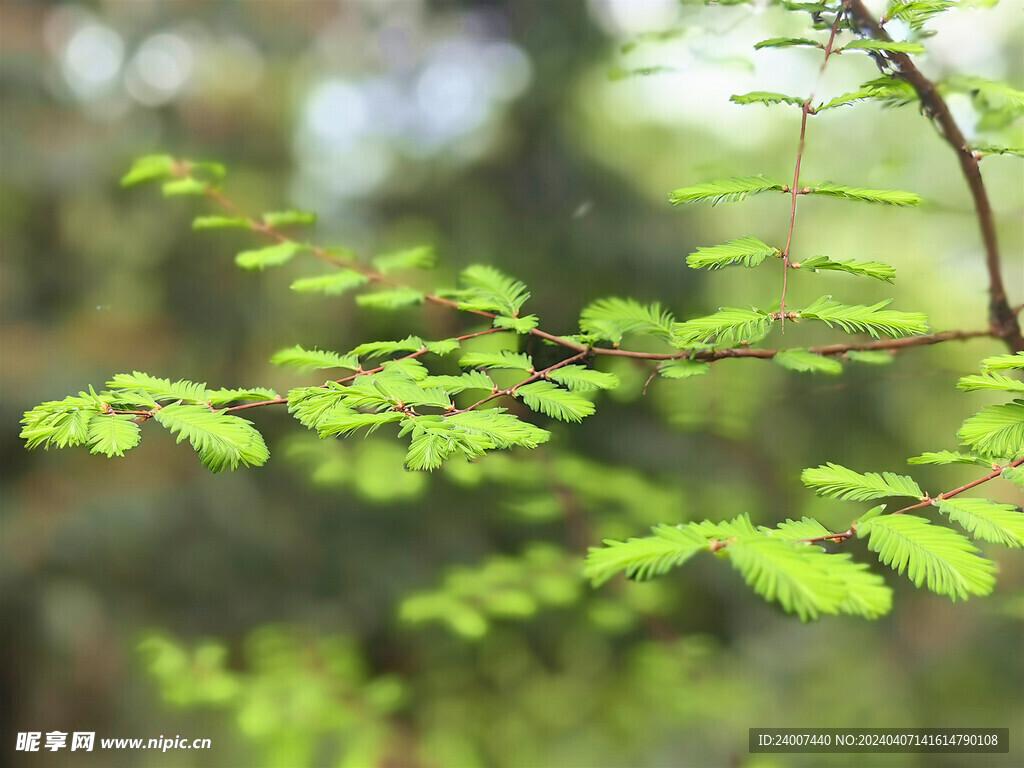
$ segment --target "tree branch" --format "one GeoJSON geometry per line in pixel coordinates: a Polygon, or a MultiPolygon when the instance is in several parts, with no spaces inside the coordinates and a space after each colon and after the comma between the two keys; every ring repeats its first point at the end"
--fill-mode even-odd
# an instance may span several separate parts
{"type": "MultiPolygon", "coordinates": [[[[956,123],[947,105],[933,82],[923,75],[908,55],[901,53],[887,53],[887,57],[895,69],[894,77],[902,78],[914,88],[925,112],[936,122],[943,138],[956,153],[972,197],[985,251],[990,293],[989,320],[994,336],[1002,339],[1013,352],[1024,351],[1024,340],[1016,316],[1010,307],[1002,278],[1000,257],[992,209],[981,174],[979,162],[956,123]]],[[[877,22],[861,0],[842,0],[862,33],[875,39],[888,42],[892,39],[877,22]]]]}

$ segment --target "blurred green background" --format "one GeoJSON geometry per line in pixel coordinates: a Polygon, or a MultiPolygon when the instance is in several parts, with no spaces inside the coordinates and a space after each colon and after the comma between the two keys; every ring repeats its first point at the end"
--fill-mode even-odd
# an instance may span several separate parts
{"type": "MultiPolygon", "coordinates": [[[[368,254],[433,243],[443,264],[425,285],[450,284],[461,266],[488,262],[528,283],[543,329],[570,334],[585,303],[612,294],[660,301],[684,319],[722,306],[777,301],[777,273],[769,267],[698,275],[684,266],[692,248],[743,235],[784,241],[789,202],[778,196],[712,208],[670,209],[668,190],[727,175],[791,176],[799,111],[730,105],[728,96],[752,90],[807,92],[814,86],[820,51],[751,51],[757,39],[806,31],[801,18],[768,8],[687,6],[671,0],[397,2],[14,2],[0,4],[2,360],[2,760],[19,765],[115,766],[900,766],[1021,765],[1023,568],[1020,555],[992,548],[1002,572],[994,597],[954,604],[886,574],[898,591],[893,615],[874,623],[844,617],[803,625],[753,596],[733,570],[708,558],[649,585],[616,582],[594,591],[579,578],[581,555],[602,538],[642,535],[652,523],[749,515],[762,525],[809,513],[842,531],[860,508],[813,498],[799,483],[799,469],[832,460],[862,470],[900,470],[907,456],[954,447],[958,423],[989,399],[956,392],[955,379],[1001,347],[989,339],[911,350],[887,366],[849,366],[840,379],[799,376],[760,361],[726,361],[702,378],[645,384],[650,366],[616,361],[623,383],[582,426],[555,426],[552,444],[422,475],[402,470],[403,447],[387,436],[321,443],[278,410],[251,413],[273,451],[266,468],[211,477],[188,450],[149,424],[142,445],[123,459],[106,461],[81,451],[27,453],[17,435],[22,410],[133,369],[229,387],[317,382],[268,365],[272,352],[295,343],[345,351],[362,342],[415,334],[437,339],[474,329],[471,321],[435,308],[388,313],[354,310],[352,300],[296,296],[287,287],[309,264],[253,275],[235,269],[231,256],[253,242],[245,234],[190,232],[202,202],[160,199],[156,189],[121,191],[117,181],[135,156],[157,152],[227,163],[226,192],[251,212],[296,206],[319,213],[315,240],[368,254]],[[1010,726],[1010,755],[748,755],[749,726],[892,726],[1010,726]],[[16,731],[95,731],[99,737],[211,737],[210,751],[15,753],[16,731]],[[608,74],[657,66],[672,71],[625,79],[608,74]],[[678,31],[655,42],[644,31],[678,31]]],[[[894,111],[866,104],[816,116],[809,124],[804,178],[920,192],[922,209],[883,209],[827,199],[801,199],[793,253],[882,259],[898,267],[896,287],[837,275],[796,276],[790,286],[797,303],[828,292],[851,304],[895,296],[894,308],[925,311],[936,330],[984,328],[987,284],[977,229],[954,156],[914,106],[894,111]]],[[[1007,3],[942,17],[921,65],[929,75],[972,74],[1022,83],[1020,6],[1007,3]]],[[[1013,303],[1024,301],[1022,179],[1016,157],[985,160],[1013,303]]],[[[867,56],[835,58],[815,93],[830,97],[878,74],[867,56]]],[[[965,96],[949,102],[969,137],[1020,140],[1020,125],[983,124],[965,96]]],[[[974,478],[971,467],[923,467],[914,473],[933,494],[974,478]]],[[[837,336],[801,326],[767,342],[795,347],[837,336]]],[[[1021,504],[1020,492],[992,484],[990,497],[1021,504]]]]}

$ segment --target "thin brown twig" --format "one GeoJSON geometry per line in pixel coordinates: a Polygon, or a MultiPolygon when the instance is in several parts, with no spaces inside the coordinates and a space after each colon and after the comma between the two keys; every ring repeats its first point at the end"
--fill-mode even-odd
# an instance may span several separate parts
{"type": "MultiPolygon", "coordinates": [[[[790,189],[791,199],[791,206],[787,240],[781,256],[783,265],[783,280],[780,307],[780,311],[783,333],[785,330],[786,306],[786,298],[790,265],[789,258],[795,224],[798,197],[800,193],[800,172],[805,146],[807,119],[810,114],[815,113],[811,104],[813,95],[809,95],[801,106],[801,124],[792,185],[790,189]]],[[[840,9],[837,13],[831,29],[830,36],[824,51],[824,57],[819,70],[819,79],[823,73],[833,52],[833,45],[845,10],[840,9]]]]}
{"type": "MultiPolygon", "coordinates": [[[[1002,466],[994,465],[992,471],[987,475],[949,491],[937,495],[933,497],[927,496],[919,502],[896,511],[890,514],[897,515],[902,514],[934,505],[938,502],[951,498],[998,477],[1007,469],[1024,465],[1024,456],[1002,466]]],[[[840,543],[856,535],[856,524],[853,524],[847,531],[839,533],[831,533],[813,538],[805,539],[800,542],[809,544],[823,542],[829,542],[840,543]]]]}

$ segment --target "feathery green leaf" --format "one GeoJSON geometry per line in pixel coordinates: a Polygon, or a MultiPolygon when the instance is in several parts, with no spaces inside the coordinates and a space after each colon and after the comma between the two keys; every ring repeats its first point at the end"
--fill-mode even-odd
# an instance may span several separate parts
{"type": "Polygon", "coordinates": [[[694,529],[663,524],[652,527],[653,536],[629,539],[625,541],[604,540],[605,547],[589,547],[584,568],[584,577],[590,580],[595,587],[607,581],[619,572],[624,571],[627,578],[639,581],[651,579],[681,565],[698,552],[709,549],[709,541],[694,529]]]}
{"type": "Polygon", "coordinates": [[[895,190],[883,190],[852,187],[834,184],[830,182],[813,183],[804,186],[808,190],[807,194],[815,194],[861,201],[900,206],[918,206],[922,200],[919,196],[910,192],[895,190]]]}
{"type": "Polygon", "coordinates": [[[132,166],[121,179],[120,183],[122,187],[130,187],[144,182],[170,178],[174,171],[175,161],[173,157],[168,155],[149,155],[135,159],[132,166]]]}
{"type": "Polygon", "coordinates": [[[961,442],[972,446],[976,452],[988,456],[1018,458],[1024,455],[1024,400],[1016,400],[1008,404],[989,406],[965,420],[958,433],[961,442]]]}
{"type": "Polygon", "coordinates": [[[246,218],[241,216],[230,217],[226,216],[209,215],[196,217],[192,223],[192,229],[196,231],[234,228],[239,229],[251,229],[250,221],[246,218]]]}
{"type": "Polygon", "coordinates": [[[355,371],[359,368],[358,358],[354,354],[342,355],[332,351],[315,349],[309,350],[302,348],[299,344],[293,347],[281,350],[274,354],[270,360],[272,364],[306,370],[334,368],[342,368],[355,371]]]}
{"type": "Polygon", "coordinates": [[[692,376],[705,374],[711,369],[708,363],[687,359],[679,359],[677,360],[668,360],[661,363],[657,368],[657,372],[661,377],[671,379],[679,379],[688,378],[692,376]]]}
{"type": "Polygon", "coordinates": [[[924,53],[926,49],[921,44],[903,41],[888,41],[869,39],[856,39],[839,49],[835,53],[846,51],[858,51],[915,54],[924,53]]]}
{"type": "Polygon", "coordinates": [[[624,335],[631,334],[651,335],[668,340],[674,318],[657,303],[645,305],[635,300],[612,297],[596,300],[583,309],[579,320],[581,331],[595,339],[610,341],[615,344],[620,343],[624,335]]]}
{"type": "Polygon", "coordinates": [[[368,279],[365,275],[350,269],[343,269],[338,271],[316,276],[296,279],[290,286],[291,290],[301,293],[321,293],[327,295],[339,295],[359,287],[367,283],[368,279]]]}
{"type": "Polygon", "coordinates": [[[406,287],[401,287],[396,289],[360,295],[355,299],[358,306],[386,309],[399,309],[423,303],[425,297],[423,293],[414,289],[406,287]]]}
{"type": "Polygon", "coordinates": [[[895,338],[923,334],[929,330],[925,314],[914,312],[903,312],[884,309],[892,300],[885,300],[871,306],[857,305],[844,305],[831,300],[831,296],[827,295],[820,298],[804,309],[797,311],[799,317],[819,320],[830,326],[836,325],[848,333],[865,332],[877,339],[881,333],[895,338]]]}
{"type": "Polygon", "coordinates": [[[811,373],[822,373],[830,375],[838,375],[842,373],[842,364],[836,359],[820,355],[801,349],[791,349],[789,350],[782,350],[772,359],[778,364],[785,368],[798,372],[811,373]]]}
{"type": "Polygon", "coordinates": [[[846,358],[852,361],[864,364],[875,365],[887,365],[892,363],[894,359],[893,354],[884,350],[851,350],[845,353],[846,358]]]}
{"type": "Polygon", "coordinates": [[[533,372],[533,362],[527,354],[515,353],[505,350],[497,352],[468,352],[459,361],[459,365],[463,367],[492,368],[513,369],[533,372]]]}
{"type": "Polygon", "coordinates": [[[759,42],[754,45],[754,49],[789,47],[800,46],[806,46],[818,48],[824,48],[824,44],[810,39],[804,38],[778,37],[764,40],[759,42]]]}
{"type": "Polygon", "coordinates": [[[270,456],[261,434],[248,421],[222,412],[209,411],[205,406],[172,404],[154,412],[154,418],[172,433],[177,435],[177,443],[187,439],[197,452],[203,465],[215,473],[227,469],[234,470],[241,464],[247,466],[261,466],[270,456]]]}
{"type": "Polygon", "coordinates": [[[1024,352],[1019,352],[1015,354],[1004,354],[992,356],[984,359],[981,363],[982,369],[986,371],[999,370],[1024,370],[1024,352]]]}
{"type": "Polygon", "coordinates": [[[917,94],[911,85],[905,81],[884,76],[862,84],[857,90],[840,95],[817,107],[817,111],[849,105],[859,101],[866,100],[880,101],[886,107],[900,107],[917,101],[917,94]]]}
{"type": "Polygon", "coordinates": [[[114,376],[106,383],[106,387],[125,390],[135,390],[149,394],[156,400],[180,400],[198,403],[203,403],[209,400],[211,393],[206,387],[206,383],[197,383],[185,380],[179,380],[173,383],[168,379],[155,377],[143,372],[134,371],[130,374],[118,374],[114,376]]]}
{"type": "Polygon", "coordinates": [[[986,372],[981,374],[965,376],[959,379],[957,386],[961,390],[969,392],[976,391],[1002,391],[1014,393],[1024,393],[1024,382],[998,373],[986,372]]]}
{"type": "Polygon", "coordinates": [[[88,440],[90,447],[90,452],[94,454],[100,453],[104,454],[109,458],[115,456],[124,456],[125,451],[135,447],[142,440],[138,424],[133,421],[133,417],[129,415],[94,414],[88,422],[88,440]]]}
{"type": "Polygon", "coordinates": [[[783,103],[796,106],[801,106],[807,101],[805,98],[790,96],[776,92],[758,91],[754,91],[743,94],[735,94],[730,97],[731,102],[742,105],[755,104],[773,105],[783,103]]]}
{"type": "Polygon", "coordinates": [[[958,523],[976,538],[1014,548],[1021,548],[1024,544],[1024,513],[1012,505],[997,503],[988,499],[978,498],[958,498],[935,501],[936,506],[953,521],[958,523]]]}
{"type": "Polygon", "coordinates": [[[870,472],[862,474],[833,463],[829,463],[815,468],[804,469],[801,475],[802,482],[820,496],[851,501],[862,501],[895,496],[922,499],[926,495],[912,478],[888,472],[880,474],[870,472]]]}
{"type": "Polygon", "coordinates": [[[696,345],[713,343],[717,346],[733,346],[737,344],[754,342],[763,338],[770,329],[774,321],[769,314],[755,309],[748,310],[727,307],[712,315],[675,324],[672,329],[672,344],[678,348],[690,348],[696,345]]]}
{"type": "Polygon", "coordinates": [[[678,189],[670,193],[669,200],[674,205],[693,202],[709,201],[714,205],[724,202],[739,202],[745,199],[748,195],[771,191],[783,191],[784,187],[782,183],[760,176],[722,179],[678,189]]]}
{"type": "Polygon", "coordinates": [[[971,455],[959,452],[944,450],[936,452],[925,452],[918,456],[909,458],[906,463],[913,465],[920,465],[929,464],[933,465],[964,464],[970,464],[984,466],[989,466],[989,462],[984,459],[971,455]]]}
{"type": "Polygon", "coordinates": [[[383,274],[406,269],[429,269],[434,267],[436,263],[436,256],[433,246],[420,246],[376,256],[372,261],[375,267],[383,274]]]}
{"type": "Polygon", "coordinates": [[[918,588],[924,583],[931,591],[957,599],[966,599],[971,595],[985,595],[990,593],[994,585],[994,563],[977,555],[979,551],[964,537],[950,529],[932,524],[923,518],[905,514],[901,515],[879,515],[863,523],[857,532],[859,538],[868,537],[868,547],[879,555],[880,561],[901,574],[906,571],[908,577],[918,588]]]}
{"type": "Polygon", "coordinates": [[[239,253],[235,259],[236,264],[243,269],[252,270],[260,270],[270,267],[283,265],[306,247],[296,242],[288,241],[262,248],[239,253]]]}
{"type": "Polygon", "coordinates": [[[568,390],[563,389],[548,381],[537,381],[518,388],[515,393],[521,397],[524,403],[533,410],[542,412],[550,417],[564,421],[579,422],[584,418],[594,413],[595,408],[593,403],[568,390]]]}
{"type": "Polygon", "coordinates": [[[273,228],[296,226],[312,225],[316,223],[317,217],[315,213],[311,212],[296,210],[286,210],[282,211],[277,211],[265,212],[262,216],[263,224],[268,227],[273,228]]]}
{"type": "Polygon", "coordinates": [[[715,269],[730,265],[741,265],[745,267],[754,267],[763,262],[765,258],[782,253],[776,248],[766,244],[754,237],[743,237],[728,241],[726,244],[707,247],[699,247],[687,257],[687,265],[695,269],[704,268],[715,269]]]}
{"type": "Polygon", "coordinates": [[[611,373],[603,372],[576,365],[569,365],[552,371],[547,377],[573,391],[587,391],[613,389],[619,386],[619,378],[611,373]]]}
{"type": "Polygon", "coordinates": [[[895,268],[882,262],[850,260],[841,261],[833,260],[826,256],[813,256],[798,264],[794,262],[793,267],[807,271],[815,272],[822,271],[841,271],[851,274],[869,277],[891,283],[895,280],[895,268]]]}

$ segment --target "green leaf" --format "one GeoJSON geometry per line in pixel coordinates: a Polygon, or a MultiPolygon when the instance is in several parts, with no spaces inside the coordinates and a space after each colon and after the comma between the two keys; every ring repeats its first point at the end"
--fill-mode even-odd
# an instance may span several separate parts
{"type": "Polygon", "coordinates": [[[197,383],[185,380],[179,380],[172,383],[169,379],[154,377],[144,372],[134,371],[130,374],[118,374],[114,376],[106,383],[106,387],[128,390],[135,390],[149,394],[156,400],[182,400],[197,403],[204,403],[209,400],[211,393],[206,387],[206,383],[197,383]]]}
{"type": "Polygon", "coordinates": [[[845,596],[839,608],[842,613],[861,616],[868,619],[875,619],[890,612],[892,607],[892,591],[880,576],[870,571],[867,564],[854,562],[848,553],[830,555],[833,560],[831,569],[834,576],[843,580],[845,588],[845,596]],[[847,564],[838,569],[838,561],[847,564]]]}
{"type": "Polygon", "coordinates": [[[882,333],[895,338],[928,333],[927,317],[921,313],[914,312],[910,313],[884,309],[892,300],[885,300],[871,306],[857,305],[844,305],[831,300],[831,296],[827,295],[820,298],[804,309],[797,312],[798,317],[820,320],[830,327],[838,326],[848,333],[865,332],[877,339],[882,333]]]}
{"type": "Polygon", "coordinates": [[[743,105],[752,104],[774,105],[783,103],[796,106],[801,106],[808,100],[804,98],[791,96],[779,93],[763,91],[756,91],[743,94],[735,94],[730,97],[730,101],[734,103],[743,105]]]}
{"type": "Polygon", "coordinates": [[[552,371],[547,377],[573,391],[584,391],[613,389],[619,386],[620,382],[617,376],[610,373],[598,371],[577,365],[569,365],[552,371]]]}
{"type": "Polygon", "coordinates": [[[355,354],[342,355],[332,351],[313,349],[309,350],[302,348],[299,344],[294,347],[283,349],[274,354],[270,360],[272,364],[304,370],[335,368],[342,368],[355,371],[359,369],[359,361],[355,354]]]}
{"type": "Polygon", "coordinates": [[[1021,548],[1024,544],[1024,514],[1012,505],[997,503],[988,499],[978,498],[958,498],[935,501],[936,506],[953,521],[958,523],[976,538],[1014,548],[1021,548]]]}
{"type": "Polygon", "coordinates": [[[695,269],[704,268],[715,269],[730,265],[741,265],[745,267],[754,267],[763,262],[765,258],[782,253],[776,248],[766,244],[754,237],[743,237],[728,241],[726,244],[707,247],[699,247],[687,257],[687,265],[695,269]]]}
{"type": "Polygon", "coordinates": [[[664,378],[673,379],[681,379],[693,376],[706,374],[710,370],[710,366],[708,363],[685,359],[665,361],[658,366],[657,373],[664,378]]]}
{"type": "Polygon", "coordinates": [[[88,422],[88,440],[90,447],[90,452],[94,454],[100,453],[104,454],[109,458],[115,456],[124,456],[125,451],[135,447],[142,440],[138,424],[134,422],[132,415],[94,414],[88,422]]]}
{"type": "Polygon", "coordinates": [[[868,548],[879,554],[880,561],[902,575],[904,570],[916,586],[926,585],[931,591],[957,599],[967,599],[971,594],[984,595],[991,593],[994,583],[994,563],[977,555],[978,551],[967,539],[950,529],[930,524],[927,519],[905,514],[901,515],[881,515],[864,522],[857,532],[859,538],[868,537],[868,548]]]}
{"type": "Polygon", "coordinates": [[[312,225],[316,223],[317,217],[316,213],[296,210],[285,210],[283,211],[277,211],[267,212],[262,215],[262,219],[265,226],[273,228],[302,225],[312,225]]]}
{"type": "Polygon", "coordinates": [[[491,311],[515,318],[530,294],[523,283],[505,275],[493,267],[482,265],[472,265],[461,272],[460,279],[463,289],[452,294],[456,299],[461,309],[479,311],[491,311]]]}
{"type": "Polygon", "coordinates": [[[888,505],[882,504],[874,507],[867,511],[856,521],[855,525],[860,526],[870,520],[882,514],[888,505]]]}
{"type": "Polygon", "coordinates": [[[264,388],[234,389],[222,389],[207,391],[207,401],[216,406],[224,406],[236,401],[252,401],[275,400],[279,397],[275,390],[264,388]]]}
{"type": "Polygon", "coordinates": [[[246,229],[250,229],[251,225],[248,219],[242,216],[229,217],[225,216],[210,215],[196,217],[192,223],[192,229],[196,231],[205,230],[236,228],[246,229]]]}
{"type": "Polygon", "coordinates": [[[327,295],[340,295],[348,291],[359,287],[367,283],[368,279],[365,275],[350,269],[343,269],[338,271],[316,276],[297,279],[290,286],[291,290],[301,293],[319,293],[327,295]]]}
{"type": "Polygon", "coordinates": [[[989,372],[976,375],[971,375],[960,378],[957,384],[958,388],[966,392],[979,391],[1002,391],[1014,393],[1024,393],[1024,382],[1001,374],[989,372]]]}
{"type": "Polygon", "coordinates": [[[674,318],[657,303],[645,305],[635,300],[612,297],[596,300],[583,309],[579,320],[581,331],[595,339],[609,341],[617,345],[626,334],[652,335],[666,340],[670,338],[674,318]]]}
{"type": "Polygon", "coordinates": [[[288,394],[288,411],[301,423],[308,428],[319,431],[321,424],[328,418],[337,411],[349,410],[343,403],[344,387],[332,382],[324,387],[303,387],[292,389],[288,394]]]}
{"type": "Polygon", "coordinates": [[[781,350],[772,360],[783,367],[793,371],[809,373],[822,373],[830,375],[838,375],[842,373],[842,365],[838,360],[818,355],[802,349],[781,350]]]}
{"type": "Polygon", "coordinates": [[[628,69],[617,67],[613,67],[608,72],[608,79],[613,82],[619,81],[633,77],[642,76],[648,76],[678,71],[670,67],[659,65],[653,66],[628,69]]]}
{"type": "Polygon", "coordinates": [[[782,183],[760,176],[752,176],[717,180],[675,190],[669,196],[670,201],[674,206],[683,203],[709,201],[714,205],[724,202],[739,202],[745,199],[748,195],[771,191],[783,191],[784,187],[782,183]]]}
{"type": "Polygon", "coordinates": [[[451,338],[434,341],[424,341],[423,345],[430,353],[441,356],[449,354],[460,348],[461,344],[457,339],[451,338]]]}
{"type": "Polygon", "coordinates": [[[423,340],[416,336],[410,336],[397,341],[387,341],[369,342],[359,345],[350,353],[362,357],[373,358],[388,354],[393,354],[399,352],[415,352],[427,346],[423,340]]]}
{"type": "Polygon", "coordinates": [[[912,54],[920,54],[926,52],[924,46],[916,43],[901,41],[886,41],[863,38],[852,41],[836,51],[836,53],[844,51],[861,51],[895,53],[912,54]]]}
{"type": "Polygon", "coordinates": [[[593,403],[569,391],[547,381],[537,381],[516,389],[516,394],[521,397],[524,403],[533,410],[542,412],[550,417],[564,421],[579,422],[584,418],[594,413],[595,407],[593,403]]]}
{"type": "Polygon", "coordinates": [[[914,457],[908,458],[907,463],[913,465],[918,465],[929,464],[933,465],[964,464],[970,464],[984,466],[989,466],[989,462],[976,456],[945,450],[936,452],[925,452],[918,456],[914,457]]]}
{"type": "Polygon", "coordinates": [[[819,614],[837,614],[846,596],[844,583],[832,575],[833,566],[841,562],[817,547],[795,545],[764,535],[738,537],[725,550],[731,563],[741,574],[754,591],[769,601],[777,601],[788,612],[795,612],[802,621],[818,618],[819,614]]]}
{"type": "Polygon", "coordinates": [[[120,181],[121,187],[130,187],[144,182],[162,179],[167,179],[171,177],[175,168],[175,159],[168,155],[150,155],[135,159],[130,169],[120,181]]]}
{"type": "Polygon", "coordinates": [[[1020,370],[1024,370],[1024,352],[1019,352],[1015,354],[1006,354],[998,355],[986,358],[981,363],[982,369],[986,371],[1011,369],[1020,370]]]}
{"type": "Polygon", "coordinates": [[[818,48],[825,48],[823,44],[813,40],[805,38],[777,37],[761,41],[754,45],[754,50],[759,50],[765,48],[775,48],[801,46],[806,46],[818,48]]]}
{"type": "Polygon", "coordinates": [[[910,84],[905,81],[884,76],[867,82],[863,84],[855,91],[843,94],[834,98],[828,102],[817,107],[817,111],[849,105],[859,101],[868,100],[880,101],[885,107],[898,107],[917,102],[918,98],[916,92],[910,84]]]}
{"type": "Polygon", "coordinates": [[[528,355],[503,350],[498,352],[468,352],[459,361],[459,365],[463,367],[490,368],[515,369],[533,373],[534,369],[532,361],[528,355]]]}
{"type": "Polygon", "coordinates": [[[881,350],[850,350],[844,354],[849,360],[863,364],[876,365],[884,365],[891,364],[894,359],[893,354],[887,351],[881,350]]]}
{"type": "Polygon", "coordinates": [[[1002,456],[1017,458],[1024,455],[1024,400],[1016,400],[1011,403],[989,406],[965,420],[958,433],[961,442],[972,446],[977,452],[987,456],[1002,456]]]}
{"type": "Polygon", "coordinates": [[[481,371],[474,370],[466,372],[459,376],[442,375],[430,376],[421,382],[425,386],[440,386],[450,395],[455,395],[467,390],[481,390],[492,391],[497,388],[491,378],[481,371]]]}
{"type": "Polygon", "coordinates": [[[97,404],[86,398],[68,397],[61,401],[49,401],[37,406],[24,414],[21,422],[24,426],[19,436],[26,441],[26,447],[32,449],[42,446],[45,450],[52,446],[60,448],[84,444],[89,438],[89,425],[93,416],[99,413],[103,404],[97,404]]]}
{"type": "Polygon", "coordinates": [[[416,358],[400,358],[384,361],[381,365],[385,372],[394,373],[398,373],[404,378],[412,379],[423,387],[428,387],[423,382],[429,378],[429,373],[425,366],[416,358]]]}
{"type": "Polygon", "coordinates": [[[679,527],[662,524],[652,528],[653,536],[629,539],[624,542],[604,539],[605,547],[589,547],[584,568],[584,577],[590,580],[596,588],[621,571],[625,572],[626,578],[641,581],[661,575],[676,567],[680,566],[698,552],[709,550],[709,542],[698,532],[688,527],[679,527]]]}
{"type": "Polygon", "coordinates": [[[769,314],[755,309],[747,310],[727,307],[712,315],[675,324],[672,329],[673,333],[672,344],[678,348],[690,348],[696,345],[713,343],[717,346],[734,346],[741,343],[751,343],[762,339],[770,329],[774,321],[769,314]]]}
{"type": "Polygon", "coordinates": [[[399,309],[424,303],[424,294],[411,288],[401,287],[396,289],[360,295],[355,299],[358,306],[386,309],[399,309]]]}
{"type": "Polygon", "coordinates": [[[945,90],[971,95],[978,107],[983,111],[994,111],[1006,108],[1013,114],[1017,114],[1024,110],[1024,91],[1018,90],[1003,82],[989,80],[985,78],[974,76],[958,76],[945,81],[941,84],[945,90]]]}
{"type": "Polygon", "coordinates": [[[536,315],[531,314],[521,317],[510,317],[499,315],[494,318],[493,326],[499,328],[505,328],[514,331],[519,334],[526,334],[538,326],[538,319],[536,315]]]}
{"type": "Polygon", "coordinates": [[[814,490],[816,495],[850,501],[863,501],[894,496],[923,499],[926,495],[912,478],[887,472],[881,474],[869,473],[862,474],[833,463],[829,463],[815,468],[804,469],[800,477],[803,483],[814,490]]]}
{"type": "Polygon", "coordinates": [[[885,19],[898,19],[905,22],[912,29],[919,29],[932,17],[958,4],[953,0],[913,0],[905,1],[901,0],[889,4],[885,14],[885,19]]]}
{"type": "Polygon", "coordinates": [[[1000,145],[985,144],[972,146],[971,150],[974,154],[982,156],[999,155],[1012,155],[1024,157],[1024,147],[1000,145]]]}
{"type": "Polygon", "coordinates": [[[405,413],[394,411],[387,411],[379,413],[365,413],[343,407],[337,407],[324,414],[317,424],[317,430],[320,437],[339,436],[347,436],[362,428],[367,428],[367,434],[371,434],[385,424],[398,422],[405,418],[405,413]]]}
{"type": "Polygon", "coordinates": [[[776,530],[762,528],[762,530],[787,542],[794,543],[829,535],[831,532],[816,520],[803,516],[799,522],[789,519],[778,525],[776,530]]]}
{"type": "Polygon", "coordinates": [[[851,274],[869,277],[891,283],[895,280],[895,270],[892,266],[876,261],[861,261],[853,260],[839,261],[833,260],[826,256],[815,256],[791,265],[795,268],[813,272],[824,271],[841,271],[851,274]]]}
{"type": "Polygon", "coordinates": [[[499,408],[464,412],[445,417],[445,422],[460,430],[486,437],[494,448],[505,449],[517,446],[532,449],[548,441],[551,435],[548,431],[523,421],[499,408]]]}
{"type": "Polygon", "coordinates": [[[287,241],[259,249],[242,252],[236,256],[235,261],[239,267],[249,270],[261,270],[268,267],[284,265],[306,247],[293,241],[287,241]]]}
{"type": "Polygon", "coordinates": [[[1002,478],[1018,486],[1024,487],[1024,467],[1020,466],[1015,467],[1007,466],[1001,473],[1002,478]]]}
{"type": "Polygon", "coordinates": [[[896,190],[883,190],[851,187],[825,182],[813,184],[808,184],[804,188],[808,190],[806,194],[816,194],[866,202],[870,202],[900,206],[920,206],[921,199],[917,194],[896,190]]]}
{"type": "Polygon", "coordinates": [[[434,267],[436,263],[436,256],[433,246],[420,246],[376,256],[372,261],[377,270],[383,274],[406,269],[429,269],[434,267]]]}
{"type": "Polygon", "coordinates": [[[211,411],[205,406],[172,404],[154,412],[154,418],[172,433],[177,435],[177,442],[187,439],[197,452],[203,465],[215,473],[227,469],[234,470],[241,464],[247,466],[261,466],[270,456],[262,436],[249,421],[221,412],[211,411]]]}
{"type": "Polygon", "coordinates": [[[162,193],[164,197],[185,196],[200,196],[205,195],[209,187],[208,183],[189,177],[186,178],[176,179],[164,182],[162,186],[162,193]]]}

